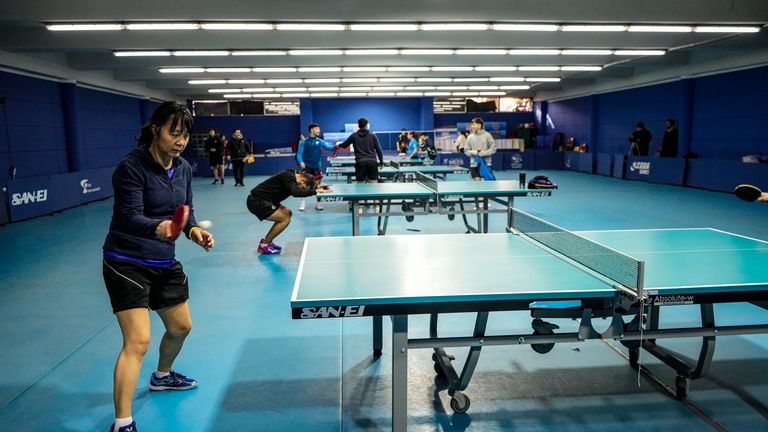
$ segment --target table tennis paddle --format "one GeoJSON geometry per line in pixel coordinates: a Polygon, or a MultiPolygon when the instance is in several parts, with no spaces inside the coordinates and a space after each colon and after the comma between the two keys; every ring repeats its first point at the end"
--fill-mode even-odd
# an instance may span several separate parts
{"type": "Polygon", "coordinates": [[[752,185],[746,184],[740,184],[735,188],[734,192],[737,197],[745,201],[751,202],[755,201],[762,196],[762,191],[758,188],[752,185]]]}
{"type": "Polygon", "coordinates": [[[169,241],[175,241],[183,230],[187,223],[189,215],[189,206],[185,204],[181,204],[174,212],[169,231],[168,238],[169,241]]]}

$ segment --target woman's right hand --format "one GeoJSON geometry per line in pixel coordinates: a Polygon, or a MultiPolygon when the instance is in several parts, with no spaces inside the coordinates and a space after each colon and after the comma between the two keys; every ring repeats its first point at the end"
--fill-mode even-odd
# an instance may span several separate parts
{"type": "Polygon", "coordinates": [[[155,232],[156,237],[160,240],[164,241],[168,241],[169,236],[170,232],[171,222],[170,220],[162,220],[157,226],[155,232]]]}

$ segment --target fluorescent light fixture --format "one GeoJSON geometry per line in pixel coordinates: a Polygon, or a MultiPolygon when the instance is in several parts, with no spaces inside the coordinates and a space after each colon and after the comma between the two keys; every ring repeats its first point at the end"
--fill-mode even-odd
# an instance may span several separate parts
{"type": "Polygon", "coordinates": [[[505,49],[458,49],[454,52],[458,55],[506,55],[509,51],[505,49]]]}
{"type": "Polygon", "coordinates": [[[266,80],[262,79],[231,79],[226,81],[229,84],[264,84],[266,80]]]}
{"type": "Polygon", "coordinates": [[[378,87],[374,87],[371,89],[378,91],[401,91],[405,89],[401,86],[376,86],[378,87]]]}
{"type": "Polygon", "coordinates": [[[399,66],[397,67],[389,67],[388,66],[387,71],[392,72],[427,72],[429,71],[429,67],[414,66],[399,66]]]}
{"type": "Polygon", "coordinates": [[[274,98],[279,97],[279,94],[273,93],[254,93],[256,94],[251,94],[251,97],[254,98],[274,98]]]}
{"type": "Polygon", "coordinates": [[[223,94],[222,96],[225,98],[247,98],[252,96],[249,94],[242,94],[238,93],[236,94],[223,94]]]}
{"type": "Polygon", "coordinates": [[[454,54],[454,50],[450,49],[403,49],[399,51],[403,55],[450,55],[454,54]]]}
{"type": "Polygon", "coordinates": [[[302,79],[268,79],[267,78],[266,83],[275,84],[291,84],[302,83],[302,79]]]}
{"type": "Polygon", "coordinates": [[[452,95],[455,96],[477,96],[480,94],[477,92],[453,92],[452,95]]]}
{"type": "Polygon", "coordinates": [[[399,50],[395,49],[352,49],[348,50],[344,50],[344,55],[367,55],[371,56],[380,55],[395,55],[399,54],[399,50]]]}
{"type": "Polygon", "coordinates": [[[310,87],[307,89],[311,92],[326,92],[339,91],[339,87],[310,87]]]}
{"type": "Polygon", "coordinates": [[[47,30],[52,31],[112,31],[121,30],[125,27],[121,24],[50,24],[46,26],[47,30]]]}
{"type": "Polygon", "coordinates": [[[397,91],[396,96],[405,97],[418,97],[423,96],[423,93],[421,92],[398,92],[397,91]]]}
{"type": "Polygon", "coordinates": [[[202,68],[186,67],[188,68],[181,67],[176,68],[160,68],[159,71],[161,73],[204,73],[206,69],[202,68]]]}
{"type": "Polygon", "coordinates": [[[563,71],[598,71],[602,70],[602,66],[562,66],[561,69],[563,71]]]}
{"type": "Polygon", "coordinates": [[[418,24],[352,24],[348,27],[353,31],[417,31],[419,28],[418,24]]]}
{"type": "Polygon", "coordinates": [[[340,94],[336,93],[310,93],[310,97],[336,97],[340,94]]]}
{"type": "Polygon", "coordinates": [[[280,92],[296,93],[297,92],[305,92],[309,90],[305,87],[279,87],[274,89],[275,91],[280,92]]]}
{"type": "Polygon", "coordinates": [[[318,56],[339,55],[343,55],[343,50],[334,50],[328,49],[330,50],[289,50],[288,53],[289,55],[302,56],[318,56]]]}
{"type": "Polygon", "coordinates": [[[519,71],[558,71],[560,70],[560,66],[521,66],[520,68],[519,66],[519,71]]]}
{"type": "Polygon", "coordinates": [[[655,32],[659,33],[672,32],[689,32],[693,31],[692,26],[683,26],[661,25],[632,25],[628,26],[628,32],[655,32]]]}
{"type": "Polygon", "coordinates": [[[560,51],[562,55],[612,55],[612,50],[593,49],[568,49],[560,51]]]}
{"type": "Polygon", "coordinates": [[[368,95],[370,97],[388,97],[395,96],[395,93],[393,92],[369,92],[368,95]]]}
{"type": "Polygon", "coordinates": [[[287,51],[275,50],[242,50],[238,51],[232,51],[231,54],[233,56],[282,56],[287,55],[287,51]]]}
{"type": "Polygon", "coordinates": [[[707,33],[754,33],[760,31],[760,26],[694,26],[694,32],[707,33]]]}
{"type": "Polygon", "coordinates": [[[489,78],[485,77],[474,77],[470,78],[457,78],[453,79],[453,82],[485,82],[489,81],[489,78]]]}
{"type": "Polygon", "coordinates": [[[665,55],[666,52],[663,50],[614,50],[613,55],[634,56],[656,56],[665,55]]]}
{"type": "Polygon", "coordinates": [[[243,91],[240,89],[224,89],[216,88],[207,89],[209,93],[237,93],[243,91]]]}
{"type": "Polygon", "coordinates": [[[252,72],[263,73],[272,73],[293,72],[297,72],[297,68],[293,67],[255,67],[250,69],[252,72]]]}
{"type": "Polygon", "coordinates": [[[306,83],[338,83],[342,80],[338,78],[315,78],[311,79],[304,79],[305,84],[306,83]]]}
{"type": "Polygon", "coordinates": [[[492,24],[490,28],[494,30],[507,31],[544,31],[553,32],[559,29],[559,25],[543,24],[492,24]]]}
{"type": "Polygon", "coordinates": [[[251,68],[205,68],[205,71],[211,73],[247,73],[251,71],[251,68]]]}
{"type": "Polygon", "coordinates": [[[518,68],[515,66],[478,66],[473,69],[476,71],[516,71],[518,68]]]}
{"type": "Polygon", "coordinates": [[[587,32],[619,32],[626,31],[627,27],[624,25],[564,25],[560,27],[562,31],[587,32]]]}
{"type": "Polygon", "coordinates": [[[273,92],[274,90],[273,88],[265,87],[259,87],[257,88],[243,88],[242,91],[250,93],[251,92],[259,92],[264,93],[273,92]]]}
{"type": "Polygon", "coordinates": [[[484,96],[502,96],[506,95],[506,92],[492,91],[481,91],[479,94],[479,95],[484,96]]]}
{"type": "Polygon", "coordinates": [[[494,82],[519,82],[524,81],[524,77],[491,77],[490,76],[489,81],[494,82]]]}
{"type": "Polygon", "coordinates": [[[381,78],[380,77],[379,82],[414,82],[417,80],[414,78],[394,77],[388,78],[390,77],[385,77],[387,78],[381,78]]]}
{"type": "Polygon", "coordinates": [[[355,91],[359,92],[364,91],[369,91],[373,88],[370,87],[360,86],[356,86],[352,87],[341,87],[340,90],[345,92],[348,91],[355,91]]]}
{"type": "Polygon", "coordinates": [[[342,70],[341,67],[299,67],[298,70],[300,72],[339,72],[342,70]]]}
{"type": "Polygon", "coordinates": [[[275,25],[267,23],[202,23],[200,28],[207,30],[273,30],[275,25]]]}
{"type": "Polygon", "coordinates": [[[499,86],[469,86],[468,89],[471,90],[498,90],[499,88],[499,86]]]}
{"type": "Polygon", "coordinates": [[[426,31],[483,31],[488,29],[488,24],[480,23],[442,23],[438,24],[421,24],[420,29],[426,31]]]}
{"type": "Polygon", "coordinates": [[[474,68],[470,66],[435,66],[430,68],[433,71],[473,71],[474,68]]]}
{"type": "Polygon", "coordinates": [[[140,57],[145,56],[152,57],[171,56],[171,51],[117,51],[112,54],[117,57],[140,57]]]}
{"type": "Polygon", "coordinates": [[[506,86],[500,86],[499,88],[502,90],[526,90],[530,89],[530,85],[508,85],[506,86]]]}
{"type": "Polygon", "coordinates": [[[284,24],[276,24],[276,30],[301,31],[341,31],[345,30],[346,25],[340,24],[288,24],[282,23],[284,24]]]}
{"type": "Polygon", "coordinates": [[[368,95],[366,93],[356,92],[348,92],[350,93],[346,93],[340,94],[340,96],[345,97],[364,97],[368,95]]]}
{"type": "Polygon", "coordinates": [[[415,81],[418,82],[452,82],[453,80],[452,78],[438,77],[425,77],[421,78],[416,78],[415,81]]]}
{"type": "Polygon", "coordinates": [[[423,94],[426,96],[450,96],[450,92],[427,92],[423,94]]]}
{"type": "Polygon", "coordinates": [[[228,56],[231,52],[224,50],[189,50],[187,51],[174,51],[173,54],[175,56],[228,56]]]}
{"type": "Polygon", "coordinates": [[[531,78],[526,78],[525,81],[530,82],[560,82],[562,78],[556,77],[529,77],[531,78]]]}
{"type": "Polygon", "coordinates": [[[412,91],[410,90],[417,91],[436,90],[436,86],[409,86],[404,88],[406,89],[404,90],[412,91]]]}
{"type": "Polygon", "coordinates": [[[374,82],[378,82],[378,78],[343,78],[340,80],[344,83],[355,83],[374,82]]]}
{"type": "Polygon", "coordinates": [[[451,91],[456,90],[466,90],[467,88],[467,86],[438,86],[437,89],[440,90],[447,90],[451,91]]]}
{"type": "Polygon", "coordinates": [[[125,25],[125,28],[129,30],[196,30],[200,28],[200,25],[197,23],[134,23],[125,25]]]}
{"type": "Polygon", "coordinates": [[[201,80],[190,80],[189,79],[188,84],[193,85],[202,85],[221,84],[226,84],[228,80],[218,79],[219,80],[214,79],[208,80],[203,79],[201,80]]]}
{"type": "Polygon", "coordinates": [[[507,54],[514,55],[558,55],[562,52],[560,50],[552,49],[510,49],[507,54]]]}
{"type": "Polygon", "coordinates": [[[287,98],[303,98],[310,97],[310,93],[283,93],[280,97],[287,98]]]}
{"type": "Polygon", "coordinates": [[[343,71],[346,72],[384,72],[386,71],[386,67],[343,67],[343,71]]]}

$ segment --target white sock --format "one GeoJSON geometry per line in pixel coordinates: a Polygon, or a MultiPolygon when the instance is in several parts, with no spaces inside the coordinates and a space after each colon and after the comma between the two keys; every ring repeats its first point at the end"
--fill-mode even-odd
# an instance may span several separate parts
{"type": "Polygon", "coordinates": [[[122,418],[116,418],[114,424],[113,432],[118,432],[119,428],[125,426],[130,425],[133,421],[132,417],[128,416],[130,417],[122,418]]]}
{"type": "Polygon", "coordinates": [[[159,371],[155,371],[154,374],[156,378],[163,378],[169,375],[170,375],[170,371],[163,372],[159,371]]]}

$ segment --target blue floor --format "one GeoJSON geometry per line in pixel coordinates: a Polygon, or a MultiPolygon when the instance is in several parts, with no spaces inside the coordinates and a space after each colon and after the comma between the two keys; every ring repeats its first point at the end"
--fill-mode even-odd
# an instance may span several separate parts
{"type": "MultiPolygon", "coordinates": [[[[257,242],[269,228],[246,211],[245,198],[250,188],[264,178],[248,177],[248,188],[234,188],[231,184],[212,186],[207,178],[194,180],[196,218],[213,220],[217,246],[208,254],[187,241],[179,241],[177,256],[189,274],[194,328],[174,368],[199,380],[200,389],[182,393],[148,393],[146,381],[156,365],[161,322],[153,316],[153,338],[136,395],[133,413],[141,432],[208,431],[384,431],[390,429],[390,361],[386,336],[383,356],[377,360],[370,356],[370,319],[293,321],[289,302],[304,237],[351,235],[351,222],[345,203],[326,204],[326,211],[316,212],[311,200],[277,242],[285,247],[282,256],[260,256],[256,251],[257,242]]],[[[628,366],[621,345],[598,341],[560,345],[544,356],[524,346],[486,348],[467,392],[473,402],[468,414],[452,414],[443,381],[434,377],[430,350],[411,350],[409,366],[409,431],[709,431],[708,416],[727,430],[768,430],[768,335],[719,337],[710,375],[691,384],[690,402],[702,412],[698,414],[628,366]]],[[[112,369],[122,341],[101,278],[101,245],[109,223],[112,201],[108,200],[0,228],[0,416],[0,431],[106,431],[112,420],[112,369]]],[[[539,172],[559,183],[561,188],[550,198],[518,198],[515,206],[571,230],[683,227],[713,227],[768,241],[768,205],[744,203],[730,195],[686,188],[641,183],[569,172],[539,172]]],[[[390,222],[388,234],[464,233],[462,222],[433,215],[407,223],[401,217],[390,222]]],[[[768,311],[746,304],[716,305],[718,324],[768,323],[768,311]]],[[[498,313],[491,316],[488,332],[531,331],[528,313],[498,313]]],[[[441,320],[441,332],[459,335],[470,333],[473,315],[461,314],[441,320]]],[[[662,317],[662,324],[695,324],[697,308],[681,305],[662,317]]],[[[693,357],[700,345],[696,339],[677,339],[665,343],[693,357]]],[[[669,384],[675,376],[648,355],[641,361],[669,384]]],[[[427,317],[412,317],[412,337],[427,336],[427,317]]],[[[504,216],[491,216],[491,232],[504,232],[504,216]]],[[[375,219],[363,218],[363,235],[375,234],[375,219]]],[[[564,331],[576,329],[573,321],[559,320],[564,331]]],[[[517,172],[498,172],[500,178],[517,179],[517,172]]],[[[296,210],[296,198],[285,203],[296,210]]]]}

